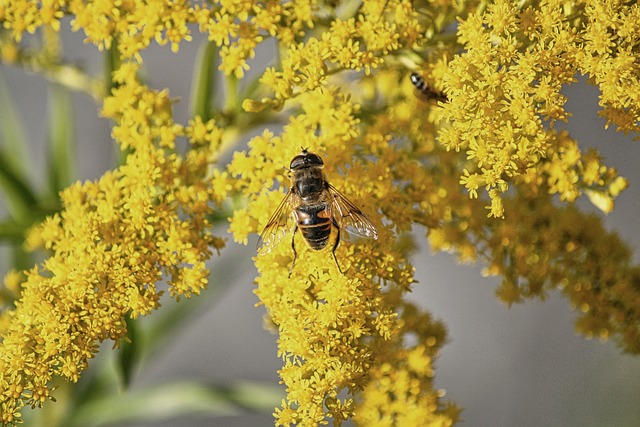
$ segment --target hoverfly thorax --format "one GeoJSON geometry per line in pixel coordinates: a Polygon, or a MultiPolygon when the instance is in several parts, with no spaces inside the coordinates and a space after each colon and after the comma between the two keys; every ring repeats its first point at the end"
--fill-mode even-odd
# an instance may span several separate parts
{"type": "Polygon", "coordinates": [[[322,192],[326,190],[326,179],[322,170],[324,164],[322,159],[317,154],[311,153],[305,149],[291,161],[290,168],[292,172],[292,185],[295,191],[303,201],[314,200],[318,199],[322,192]]]}

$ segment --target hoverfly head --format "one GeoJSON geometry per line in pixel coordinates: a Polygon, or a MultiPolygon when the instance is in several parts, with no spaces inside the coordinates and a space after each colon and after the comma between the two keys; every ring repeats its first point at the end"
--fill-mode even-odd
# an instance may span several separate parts
{"type": "Polygon", "coordinates": [[[301,153],[293,158],[290,164],[290,170],[294,171],[304,169],[310,167],[322,167],[324,164],[322,159],[319,155],[309,152],[305,147],[301,153]]]}

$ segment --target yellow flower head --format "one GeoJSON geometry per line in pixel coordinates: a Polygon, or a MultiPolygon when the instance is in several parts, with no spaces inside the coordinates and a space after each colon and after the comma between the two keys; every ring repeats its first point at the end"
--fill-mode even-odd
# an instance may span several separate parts
{"type": "MultiPolygon", "coordinates": [[[[329,224],[329,245],[315,251],[295,228],[294,206],[286,206],[276,244],[255,256],[257,296],[279,334],[280,376],[288,394],[274,414],[276,425],[314,426],[351,419],[365,426],[449,426],[457,420],[458,409],[442,404],[443,392],[433,389],[433,362],[446,339],[443,326],[403,298],[415,282],[409,255],[415,246],[410,233],[422,226],[433,249],[454,252],[461,262],[487,261],[486,273],[504,277],[497,296],[509,304],[559,288],[583,314],[577,326],[586,336],[618,335],[625,348],[640,353],[636,312],[638,268],[631,265],[629,251],[594,218],[582,214],[569,204],[585,193],[605,213],[628,183],[594,151],[581,149],[568,133],[556,130],[555,123],[569,119],[561,89],[581,72],[590,74],[601,89],[602,115],[624,132],[638,131],[638,6],[620,2],[549,2],[531,6],[502,0],[481,6],[449,1],[376,0],[355,2],[217,0],[210,2],[156,0],[100,1],[47,1],[5,0],[0,5],[0,58],[101,98],[105,84],[63,63],[56,34],[68,13],[71,28],[101,50],[109,48],[114,70],[107,78],[110,93],[102,101],[102,115],[113,121],[113,137],[125,155],[122,164],[93,182],[75,183],[61,193],[62,209],[30,231],[26,246],[49,251],[40,267],[7,276],[2,294],[0,365],[2,375],[0,424],[19,423],[23,406],[39,406],[49,399],[57,377],[76,382],[101,341],[126,339],[127,319],[148,314],[156,307],[165,288],[174,299],[199,294],[207,285],[209,272],[204,262],[224,243],[210,232],[216,207],[232,211],[229,229],[237,242],[246,243],[264,228],[290,188],[290,161],[305,148],[323,158],[325,178],[367,216],[377,231],[377,240],[350,235],[340,220],[329,224]],[[187,123],[176,122],[169,89],[154,89],[139,79],[145,49],[154,43],[176,52],[197,28],[208,40],[227,83],[223,108],[210,100],[214,58],[204,55],[202,85],[208,87],[187,123]],[[268,39],[277,45],[274,61],[252,82],[246,82],[257,48],[268,39]],[[225,156],[239,133],[262,126],[244,149],[225,156]],[[33,54],[23,41],[27,34],[43,34],[42,48],[33,54]],[[409,77],[413,71],[425,81],[421,91],[409,77]],[[283,129],[270,125],[285,116],[283,129]],[[294,268],[292,245],[298,250],[294,268]],[[227,166],[217,162],[232,157],[227,166]]],[[[318,219],[334,220],[322,204],[318,219]]]]}
{"type": "Polygon", "coordinates": [[[31,269],[22,285],[21,298],[9,315],[12,321],[5,330],[0,348],[0,364],[2,368],[2,422],[7,424],[17,420],[19,410],[25,405],[40,406],[49,398],[54,375],[74,382],[96,352],[98,343],[108,339],[118,342],[127,334],[126,318],[145,315],[158,306],[162,290],[155,285],[167,277],[169,293],[177,299],[199,293],[207,285],[209,272],[204,263],[211,255],[211,248],[222,248],[222,241],[211,235],[208,218],[214,196],[209,182],[207,159],[212,156],[207,150],[217,148],[217,144],[202,144],[209,138],[213,143],[217,134],[214,123],[208,123],[204,130],[190,131],[193,149],[188,156],[181,156],[174,149],[175,137],[184,136],[184,129],[172,122],[168,93],[149,90],[134,78],[128,78],[105,104],[105,112],[117,120],[114,132],[122,146],[132,150],[123,165],[94,182],[76,183],[61,193],[63,209],[31,231],[30,244],[46,248],[50,252],[41,269],[31,269]]]}
{"type": "MultiPolygon", "coordinates": [[[[250,141],[248,152],[236,155],[227,170],[236,178],[235,188],[250,196],[247,208],[234,213],[231,226],[237,240],[246,242],[246,230],[257,232],[261,230],[288,190],[286,167],[303,147],[324,157],[327,179],[357,205],[375,223],[379,236],[378,240],[353,238],[343,242],[336,251],[338,266],[334,263],[331,254],[332,244],[322,251],[311,250],[299,233],[292,236],[292,228],[277,231],[288,236],[267,253],[260,253],[255,260],[259,272],[256,293],[279,333],[279,355],[286,361],[279,375],[287,388],[287,398],[275,413],[276,425],[316,425],[324,423],[329,416],[338,422],[353,417],[358,403],[357,391],[369,384],[372,366],[379,366],[385,359],[400,356],[404,321],[398,317],[399,297],[413,283],[413,271],[400,244],[393,244],[392,231],[394,227],[405,228],[408,217],[399,212],[393,225],[383,225],[380,218],[381,210],[392,217],[392,204],[399,210],[412,203],[409,196],[400,195],[393,201],[386,200],[384,195],[394,192],[393,178],[386,179],[396,158],[386,158],[366,143],[373,135],[361,136],[355,115],[360,109],[333,90],[315,90],[299,97],[302,113],[291,119],[279,136],[266,132],[250,141]],[[292,258],[291,237],[297,249],[297,260],[289,277],[292,258]],[[283,191],[273,192],[268,189],[276,181],[283,191]]],[[[428,375],[417,380],[421,389],[416,396],[437,396],[430,389],[428,375]]],[[[425,411],[435,417],[440,408],[436,399],[425,411]]],[[[334,227],[331,243],[339,237],[334,227]]],[[[434,342],[440,343],[444,335],[440,332],[434,342]]],[[[416,362],[424,373],[427,365],[416,362]]]]}

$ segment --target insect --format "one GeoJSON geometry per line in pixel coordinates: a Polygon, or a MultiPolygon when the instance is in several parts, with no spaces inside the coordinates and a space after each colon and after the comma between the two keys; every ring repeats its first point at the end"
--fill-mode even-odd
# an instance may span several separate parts
{"type": "Polygon", "coordinates": [[[321,250],[328,244],[332,228],[337,229],[337,236],[332,249],[332,254],[339,271],[342,273],[335,254],[340,242],[342,230],[361,236],[377,239],[377,232],[374,226],[361,210],[352,203],[328,182],[323,171],[324,162],[320,156],[303,149],[301,153],[293,158],[290,164],[291,178],[291,186],[288,193],[276,209],[261,234],[257,244],[258,252],[268,252],[279,243],[293,226],[291,246],[293,250],[293,260],[289,273],[290,277],[296,260],[295,235],[298,230],[312,249],[321,250]]]}
{"type": "Polygon", "coordinates": [[[447,96],[443,93],[435,90],[430,87],[429,86],[422,76],[414,72],[410,76],[410,80],[416,89],[420,97],[427,101],[432,100],[438,101],[447,102],[448,100],[447,96]]]}

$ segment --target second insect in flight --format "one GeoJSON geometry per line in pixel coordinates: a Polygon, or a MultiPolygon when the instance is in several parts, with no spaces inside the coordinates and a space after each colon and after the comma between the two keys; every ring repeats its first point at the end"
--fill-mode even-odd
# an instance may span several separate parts
{"type": "Polygon", "coordinates": [[[261,234],[257,244],[259,252],[269,252],[292,229],[292,240],[293,260],[289,274],[290,276],[297,257],[295,246],[295,235],[299,228],[302,235],[312,249],[320,250],[327,246],[333,228],[337,229],[337,236],[331,252],[338,268],[342,272],[337,260],[335,252],[339,244],[342,230],[358,235],[377,239],[377,231],[369,219],[351,202],[328,182],[322,169],[325,164],[319,155],[304,150],[292,159],[290,166],[291,176],[291,186],[288,193],[272,215],[261,234]]]}
{"type": "Polygon", "coordinates": [[[434,90],[424,79],[424,78],[417,73],[413,72],[410,76],[410,81],[414,86],[417,92],[417,95],[425,101],[436,101],[447,102],[448,100],[447,96],[442,92],[434,90]]]}

